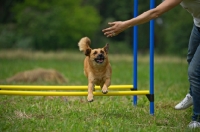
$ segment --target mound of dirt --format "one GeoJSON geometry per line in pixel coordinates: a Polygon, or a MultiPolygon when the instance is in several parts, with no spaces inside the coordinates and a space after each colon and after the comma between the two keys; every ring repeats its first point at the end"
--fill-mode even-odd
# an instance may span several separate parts
{"type": "Polygon", "coordinates": [[[48,69],[39,68],[35,69],[26,71],[20,72],[11,77],[6,79],[6,82],[10,83],[13,82],[26,82],[30,83],[39,82],[45,82],[62,83],[66,83],[67,81],[67,80],[62,74],[57,71],[53,69],[48,69]]]}

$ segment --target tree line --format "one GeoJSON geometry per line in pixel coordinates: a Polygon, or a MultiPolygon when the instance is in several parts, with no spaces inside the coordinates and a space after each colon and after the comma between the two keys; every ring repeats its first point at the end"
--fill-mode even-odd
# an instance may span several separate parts
{"type": "MultiPolygon", "coordinates": [[[[118,53],[132,51],[133,33],[131,28],[121,33],[117,36],[112,38],[107,38],[102,34],[102,29],[108,27],[107,22],[119,20],[122,21],[133,18],[133,0],[120,1],[112,0],[59,0],[5,0],[0,2],[0,49],[20,48],[46,51],[50,50],[77,49],[77,44],[81,37],[87,36],[91,38],[93,47],[97,47],[104,46],[107,42],[113,47],[110,52],[118,53]]],[[[179,6],[172,10],[155,20],[155,51],[158,53],[166,53],[184,55],[186,55],[189,36],[193,25],[193,20],[189,13],[179,6]]],[[[138,50],[146,52],[149,48],[149,23],[138,26],[138,50]]],[[[149,9],[150,2],[146,0],[139,0],[138,9],[139,14],[140,14],[149,9]]],[[[163,1],[157,0],[156,5],[163,1]]]]}

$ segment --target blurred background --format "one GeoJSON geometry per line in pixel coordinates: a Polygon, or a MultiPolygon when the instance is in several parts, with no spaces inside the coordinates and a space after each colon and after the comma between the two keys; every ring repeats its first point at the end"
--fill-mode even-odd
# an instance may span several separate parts
{"type": "MultiPolygon", "coordinates": [[[[133,17],[133,0],[115,1],[117,0],[0,0],[0,49],[18,49],[46,51],[73,50],[78,50],[77,44],[81,37],[87,36],[91,38],[92,42],[92,47],[98,47],[103,46],[107,43],[111,45],[110,52],[113,53],[132,53],[132,47],[133,37],[132,28],[129,29],[115,37],[111,38],[106,38],[101,31],[108,26],[107,22],[116,21],[124,21],[133,17]]],[[[186,56],[189,36],[193,25],[193,20],[189,13],[179,6],[155,20],[155,52],[158,54],[175,54],[181,56],[186,56]]],[[[139,33],[139,44],[138,48],[141,53],[146,53],[149,49],[149,23],[141,25],[138,26],[139,33]]],[[[150,1],[146,0],[139,0],[139,4],[138,8],[140,14],[149,9],[150,1]]],[[[161,0],[156,0],[156,5],[163,1],[161,0]]]]}

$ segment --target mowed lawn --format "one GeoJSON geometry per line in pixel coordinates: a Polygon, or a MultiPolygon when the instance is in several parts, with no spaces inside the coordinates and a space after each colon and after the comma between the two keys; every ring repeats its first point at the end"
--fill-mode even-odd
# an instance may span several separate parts
{"type": "MultiPolygon", "coordinates": [[[[0,132],[172,132],[195,131],[199,131],[199,129],[195,130],[188,129],[187,126],[191,120],[192,108],[180,111],[174,110],[174,106],[181,100],[183,99],[188,91],[187,68],[187,64],[186,59],[173,56],[163,56],[155,55],[154,80],[155,102],[155,115],[153,116],[149,114],[149,102],[145,95],[138,96],[138,102],[137,106],[133,106],[132,102],[133,102],[132,96],[94,96],[94,102],[88,104],[86,96],[22,96],[0,95],[0,132]]],[[[71,52],[67,51],[53,52],[39,52],[15,50],[16,51],[0,51],[0,80],[4,80],[18,72],[38,68],[55,69],[64,75],[68,82],[64,84],[48,83],[44,82],[36,83],[10,83],[14,85],[87,85],[87,80],[83,73],[83,63],[84,55],[80,52],[71,52]]],[[[110,54],[109,57],[113,72],[112,77],[112,85],[133,84],[133,59],[132,54],[110,54]]],[[[149,55],[139,55],[138,62],[138,90],[149,90],[149,55]]],[[[9,83],[3,82],[4,86],[9,83]]]]}

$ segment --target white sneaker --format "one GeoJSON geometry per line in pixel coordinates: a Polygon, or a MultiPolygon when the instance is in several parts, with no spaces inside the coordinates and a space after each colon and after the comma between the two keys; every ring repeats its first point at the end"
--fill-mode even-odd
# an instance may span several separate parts
{"type": "Polygon", "coordinates": [[[192,129],[195,128],[200,128],[200,122],[195,121],[191,121],[188,126],[188,127],[192,129]]]}
{"type": "Polygon", "coordinates": [[[193,100],[192,96],[188,93],[184,99],[178,104],[175,106],[175,109],[178,110],[182,110],[187,108],[193,105],[193,100]]]}

